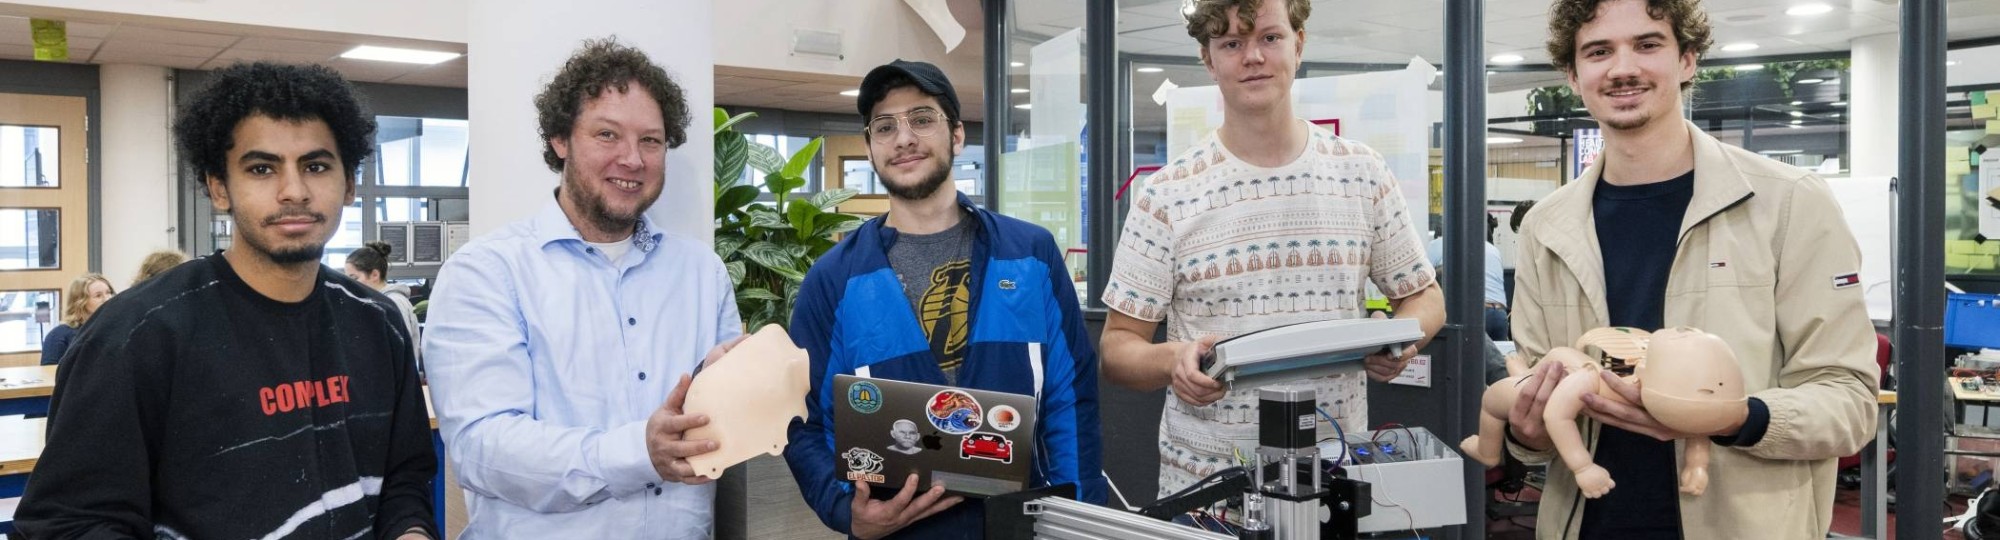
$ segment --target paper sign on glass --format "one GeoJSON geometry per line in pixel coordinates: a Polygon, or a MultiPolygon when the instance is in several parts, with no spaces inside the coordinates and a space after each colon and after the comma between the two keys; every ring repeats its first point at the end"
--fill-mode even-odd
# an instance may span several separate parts
{"type": "Polygon", "coordinates": [[[718,480],[725,469],[761,454],[781,455],[787,442],[787,428],[792,418],[806,418],[805,396],[808,390],[809,355],[795,345],[784,329],[776,325],[767,325],[700,372],[690,386],[683,410],[687,414],[703,414],[709,417],[708,425],[688,430],[684,438],[691,440],[713,440],[719,444],[715,451],[687,458],[697,475],[718,480]]]}

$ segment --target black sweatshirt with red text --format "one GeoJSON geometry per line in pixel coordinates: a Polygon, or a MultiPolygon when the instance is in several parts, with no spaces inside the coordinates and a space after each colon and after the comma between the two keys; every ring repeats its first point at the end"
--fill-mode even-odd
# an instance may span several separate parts
{"type": "Polygon", "coordinates": [[[436,463],[422,391],[401,319],[386,297],[323,266],[307,299],[293,304],[274,300],[251,289],[219,254],[186,263],[108,301],[76,340],[58,375],[50,406],[46,444],[16,515],[16,530],[31,539],[108,538],[393,538],[415,527],[436,538],[431,496],[436,463]]]}

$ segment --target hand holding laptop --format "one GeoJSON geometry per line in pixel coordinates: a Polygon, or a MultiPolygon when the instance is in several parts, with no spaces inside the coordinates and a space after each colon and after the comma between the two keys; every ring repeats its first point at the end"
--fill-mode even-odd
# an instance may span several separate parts
{"type": "Polygon", "coordinates": [[[869,540],[889,535],[909,525],[956,505],[964,499],[958,496],[944,497],[945,487],[942,483],[933,484],[931,489],[916,497],[917,474],[909,474],[897,497],[886,500],[876,500],[870,497],[870,482],[854,482],[855,490],[852,500],[850,529],[853,536],[869,540]]]}

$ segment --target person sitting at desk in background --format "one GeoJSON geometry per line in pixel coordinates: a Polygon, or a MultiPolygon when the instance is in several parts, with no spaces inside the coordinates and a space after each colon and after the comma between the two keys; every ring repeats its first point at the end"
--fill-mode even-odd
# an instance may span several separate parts
{"type": "MultiPolygon", "coordinates": [[[[1508,341],[1510,337],[1503,261],[1499,250],[1493,243],[1493,236],[1498,224],[1497,219],[1488,214],[1485,241],[1483,245],[1484,264],[1484,333],[1491,341],[1508,341]]],[[[1427,249],[1428,260],[1436,268],[1442,268],[1444,253],[1444,240],[1441,235],[1428,242],[1427,249]]],[[[1438,279],[1444,279],[1441,272],[1438,279]]]]}
{"type": "Polygon", "coordinates": [[[410,289],[407,285],[387,283],[388,259],[393,253],[393,246],[383,241],[366,242],[362,248],[349,253],[343,267],[343,274],[382,293],[394,304],[411,337],[411,346],[421,374],[422,370],[421,341],[421,330],[410,299],[410,289]]]}
{"type": "Polygon", "coordinates": [[[138,271],[129,287],[135,287],[156,276],[189,260],[186,254],[177,250],[158,250],[147,255],[142,262],[138,271]]]}
{"type": "Polygon", "coordinates": [[[40,365],[57,365],[70,346],[77,333],[104,303],[117,293],[103,275],[96,273],[86,273],[73,280],[64,291],[63,300],[62,322],[48,332],[43,338],[40,365]]]}

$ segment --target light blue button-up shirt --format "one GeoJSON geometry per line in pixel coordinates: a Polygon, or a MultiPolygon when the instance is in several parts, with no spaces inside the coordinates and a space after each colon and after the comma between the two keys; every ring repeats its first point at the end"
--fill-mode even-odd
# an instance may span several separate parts
{"type": "Polygon", "coordinates": [[[681,376],[692,372],[712,347],[742,333],[727,270],[707,244],[659,232],[643,218],[631,241],[634,247],[614,264],[584,242],[558,205],[551,201],[540,214],[474,240],[453,255],[441,271],[431,300],[424,354],[447,457],[465,491],[470,520],[462,539],[527,538],[706,538],[712,534],[714,484],[691,486],[663,481],[648,457],[644,431],[649,416],[662,405],[681,376]]]}

